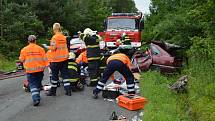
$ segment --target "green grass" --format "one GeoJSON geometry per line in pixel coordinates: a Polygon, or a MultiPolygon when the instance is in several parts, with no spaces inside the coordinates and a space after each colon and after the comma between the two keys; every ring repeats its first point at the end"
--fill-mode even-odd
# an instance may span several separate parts
{"type": "Polygon", "coordinates": [[[14,61],[12,60],[8,60],[4,58],[5,57],[0,54],[0,71],[6,71],[4,72],[9,71],[11,71],[16,69],[15,60],[14,61]]]}
{"type": "Polygon", "coordinates": [[[189,121],[188,113],[186,113],[187,102],[186,104],[187,95],[185,94],[177,94],[169,89],[168,85],[173,83],[178,78],[174,77],[167,77],[157,72],[151,71],[147,72],[142,73],[141,84],[141,92],[143,96],[147,98],[149,102],[146,105],[144,109],[144,113],[143,120],[146,121],[189,121]]]}
{"type": "Polygon", "coordinates": [[[193,60],[190,66],[190,70],[189,68],[186,73],[190,74],[189,79],[189,87],[188,85],[189,93],[188,97],[189,105],[189,114],[192,118],[192,120],[199,121],[215,121],[215,72],[214,65],[211,64],[211,63],[203,61],[202,62],[200,61],[197,62],[193,60]]]}

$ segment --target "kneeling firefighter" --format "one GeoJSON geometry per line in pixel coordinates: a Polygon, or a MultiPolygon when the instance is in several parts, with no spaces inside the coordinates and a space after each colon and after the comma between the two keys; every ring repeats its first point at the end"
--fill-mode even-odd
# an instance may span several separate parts
{"type": "Polygon", "coordinates": [[[75,53],[71,52],[69,53],[68,64],[68,72],[69,76],[68,74],[69,78],[68,79],[70,83],[71,87],[71,88],[73,92],[81,90],[85,87],[83,85],[80,81],[80,77],[79,79],[80,75],[79,77],[80,73],[80,69],[78,65],[75,61],[75,57],[76,57],[75,53]]]}
{"type": "Polygon", "coordinates": [[[126,80],[127,87],[129,95],[130,94],[135,94],[135,88],[134,90],[135,85],[134,81],[134,77],[130,69],[131,65],[131,62],[129,58],[125,54],[121,53],[116,53],[118,54],[114,54],[109,57],[106,62],[107,64],[106,69],[104,71],[102,79],[99,81],[96,87],[97,88],[93,90],[93,98],[97,98],[100,91],[102,90],[106,83],[109,78],[115,71],[117,71],[121,74],[123,75],[126,80]]]}
{"type": "Polygon", "coordinates": [[[87,55],[87,51],[86,50],[82,52],[78,57],[79,58],[76,58],[75,62],[79,65],[80,69],[80,81],[83,82],[81,83],[85,85],[86,84],[86,80],[88,76],[89,78],[88,69],[88,62],[87,55]]]}
{"type": "Polygon", "coordinates": [[[84,35],[83,39],[87,47],[87,54],[88,64],[88,68],[90,79],[89,87],[90,86],[96,86],[99,79],[99,72],[100,58],[100,54],[99,39],[95,32],[88,28],[86,28],[83,33],[84,35]]]}

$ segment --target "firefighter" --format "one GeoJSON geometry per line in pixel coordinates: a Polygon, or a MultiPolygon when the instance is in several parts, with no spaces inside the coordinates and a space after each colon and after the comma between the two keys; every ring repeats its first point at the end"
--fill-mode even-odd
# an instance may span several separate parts
{"type": "Polygon", "coordinates": [[[130,59],[126,55],[122,53],[117,53],[119,54],[114,54],[108,58],[106,62],[107,64],[107,66],[105,70],[104,71],[102,79],[99,81],[96,87],[97,88],[93,90],[93,98],[98,98],[98,95],[99,93],[103,88],[109,78],[115,71],[117,71],[123,75],[126,80],[127,87],[129,95],[130,94],[134,94],[135,92],[134,88],[135,86],[134,81],[134,77],[130,69],[131,63],[130,59]]]}
{"type": "Polygon", "coordinates": [[[71,52],[70,51],[69,56],[68,63],[69,79],[71,86],[72,91],[75,92],[79,90],[82,90],[83,88],[83,86],[80,82],[79,76],[80,74],[80,70],[78,65],[75,61],[75,57],[76,57],[75,53],[71,52]]]}
{"type": "Polygon", "coordinates": [[[88,64],[88,68],[90,79],[90,83],[87,85],[92,86],[96,86],[99,79],[99,72],[100,56],[100,51],[99,42],[99,38],[96,34],[95,31],[90,30],[92,29],[86,28],[83,33],[84,35],[83,39],[87,47],[87,54],[88,64]]]}
{"type": "Polygon", "coordinates": [[[19,59],[22,63],[23,61],[24,67],[25,69],[27,74],[27,78],[29,82],[30,90],[32,97],[34,106],[38,106],[40,102],[40,90],[41,82],[43,78],[43,72],[47,64],[47,59],[45,54],[45,50],[41,47],[36,44],[36,37],[37,36],[31,35],[28,37],[28,41],[29,45],[23,48],[20,53],[19,59]]]}
{"type": "Polygon", "coordinates": [[[87,55],[87,51],[86,50],[82,52],[78,57],[78,59],[77,57],[75,62],[79,65],[80,69],[80,79],[83,85],[84,84],[85,86],[86,82],[86,78],[90,75],[88,75],[88,70],[87,72],[88,68],[88,62],[87,55]]]}
{"type": "Polygon", "coordinates": [[[125,33],[123,33],[121,37],[121,41],[123,45],[131,45],[131,40],[127,34],[125,33]]]}
{"type": "Polygon", "coordinates": [[[53,25],[53,29],[54,35],[51,39],[50,41],[50,45],[49,49],[51,52],[52,57],[51,60],[50,67],[52,74],[51,84],[51,88],[49,91],[46,95],[49,96],[56,96],[56,93],[58,81],[59,77],[58,78],[59,70],[63,79],[63,83],[65,91],[65,95],[70,96],[71,96],[71,90],[70,83],[68,79],[68,60],[69,53],[67,48],[67,44],[66,37],[62,34],[61,29],[61,27],[59,23],[54,23],[53,25]]]}

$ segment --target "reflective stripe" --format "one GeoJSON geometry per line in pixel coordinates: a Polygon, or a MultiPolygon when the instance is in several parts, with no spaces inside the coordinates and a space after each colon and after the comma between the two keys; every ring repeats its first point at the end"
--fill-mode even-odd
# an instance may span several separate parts
{"type": "Polygon", "coordinates": [[[97,81],[99,79],[92,79],[89,81],[97,81]]]}
{"type": "Polygon", "coordinates": [[[54,61],[56,59],[58,59],[68,58],[68,55],[61,55],[53,57],[54,61]]]}
{"type": "Polygon", "coordinates": [[[27,63],[35,61],[47,61],[47,58],[29,58],[31,59],[27,59],[26,58],[25,63],[27,63]]]}
{"type": "Polygon", "coordinates": [[[89,60],[87,61],[94,60],[99,60],[101,58],[99,57],[92,57],[87,59],[89,60]]]}
{"type": "Polygon", "coordinates": [[[102,90],[104,88],[102,87],[97,85],[96,88],[102,90]]]}
{"type": "Polygon", "coordinates": [[[53,88],[57,87],[57,85],[51,84],[51,87],[55,87],[53,88]]]}
{"type": "Polygon", "coordinates": [[[67,46],[58,46],[57,48],[58,50],[62,50],[67,49],[67,46]]]}
{"type": "Polygon", "coordinates": [[[128,89],[128,93],[129,92],[135,91],[135,89],[128,89]]]}
{"type": "Polygon", "coordinates": [[[102,60],[104,59],[104,56],[103,56],[99,59],[102,60]]]}
{"type": "Polygon", "coordinates": [[[107,67],[98,67],[101,69],[105,69],[107,67]]]}
{"type": "Polygon", "coordinates": [[[105,84],[99,81],[98,84],[104,86],[105,84]]]}
{"type": "Polygon", "coordinates": [[[78,78],[73,78],[75,79],[67,79],[71,82],[74,82],[78,81],[78,78]]]}
{"type": "Polygon", "coordinates": [[[70,86],[70,83],[64,83],[64,86],[70,86]]]}
{"type": "Polygon", "coordinates": [[[87,48],[94,48],[99,47],[99,45],[87,45],[87,48]]]}
{"type": "Polygon", "coordinates": [[[77,65],[77,63],[75,62],[68,62],[68,64],[77,65]]]}
{"type": "Polygon", "coordinates": [[[127,87],[134,87],[136,85],[132,84],[128,84],[127,87]]]}
{"type": "Polygon", "coordinates": [[[68,82],[68,79],[64,79],[63,82],[68,82]]]}
{"type": "Polygon", "coordinates": [[[57,81],[51,80],[51,83],[56,84],[59,82],[57,81]]]}
{"type": "Polygon", "coordinates": [[[41,70],[45,69],[45,66],[38,66],[40,67],[30,68],[26,68],[26,71],[30,71],[41,70]]]}
{"type": "Polygon", "coordinates": [[[77,67],[72,66],[68,66],[68,69],[72,69],[76,71],[78,70],[77,67]]]}
{"type": "Polygon", "coordinates": [[[39,92],[34,92],[33,91],[32,96],[35,95],[39,95],[39,92]]]}
{"type": "Polygon", "coordinates": [[[31,92],[35,91],[39,91],[38,90],[37,88],[33,88],[32,90],[31,88],[31,92]]]}

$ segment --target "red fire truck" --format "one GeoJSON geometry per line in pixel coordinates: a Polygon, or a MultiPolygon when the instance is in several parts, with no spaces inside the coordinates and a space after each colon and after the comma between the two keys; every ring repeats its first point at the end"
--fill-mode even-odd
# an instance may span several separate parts
{"type": "Polygon", "coordinates": [[[110,48],[112,47],[116,47],[116,40],[120,38],[123,33],[126,33],[129,37],[131,40],[131,46],[137,48],[141,46],[141,32],[144,27],[144,20],[142,14],[143,13],[112,13],[112,15],[107,18],[104,22],[104,26],[105,30],[103,33],[103,37],[106,45],[106,47],[110,48]]]}

